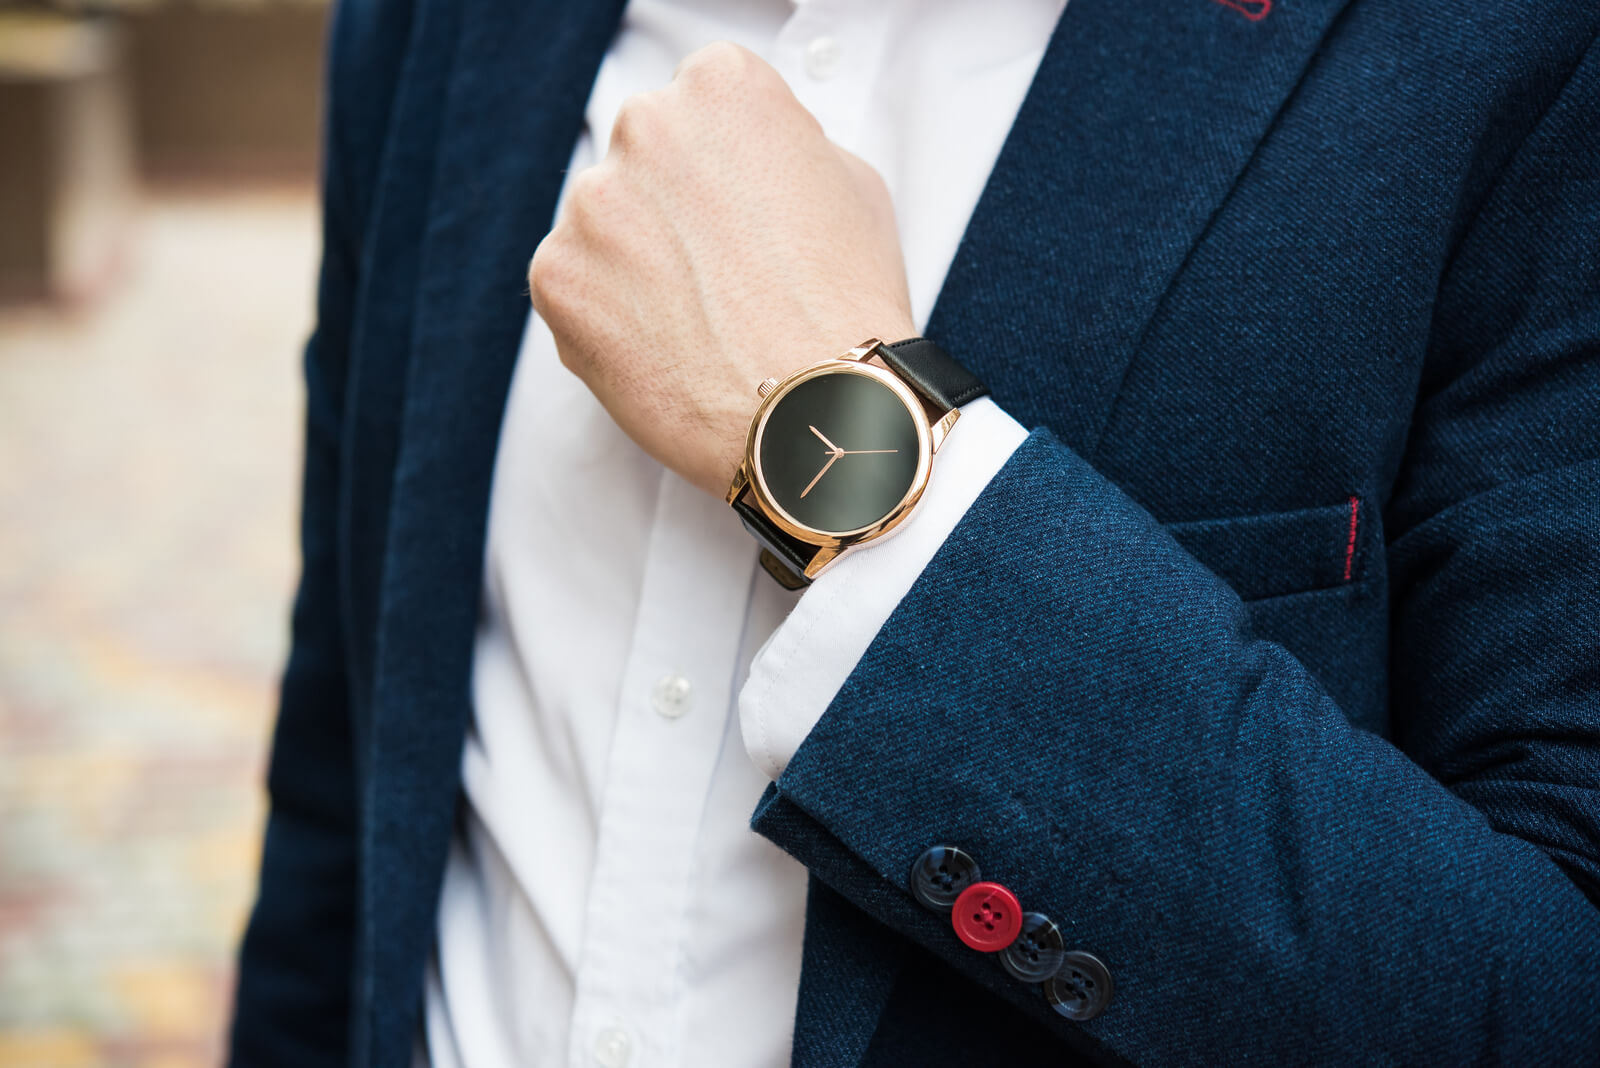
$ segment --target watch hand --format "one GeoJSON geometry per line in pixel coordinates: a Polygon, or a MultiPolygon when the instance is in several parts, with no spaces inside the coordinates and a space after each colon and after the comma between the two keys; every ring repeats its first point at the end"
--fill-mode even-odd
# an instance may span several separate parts
{"type": "Polygon", "coordinates": [[[814,426],[809,426],[810,431],[815,435],[832,451],[836,453],[840,452],[837,446],[833,443],[814,426]]]}
{"type": "Polygon", "coordinates": [[[839,450],[835,449],[821,469],[809,484],[805,488],[800,495],[801,498],[805,497],[837,459],[841,453],[839,450]]]}
{"type": "Polygon", "coordinates": [[[899,449],[880,449],[876,450],[840,450],[840,455],[875,454],[897,453],[899,449]]]}

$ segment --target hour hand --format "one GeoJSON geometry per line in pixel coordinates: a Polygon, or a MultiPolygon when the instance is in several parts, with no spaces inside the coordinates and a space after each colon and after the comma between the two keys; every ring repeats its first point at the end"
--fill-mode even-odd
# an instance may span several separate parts
{"type": "Polygon", "coordinates": [[[808,425],[811,432],[821,440],[827,447],[831,451],[835,453],[841,453],[843,452],[813,425],[808,425]]]}

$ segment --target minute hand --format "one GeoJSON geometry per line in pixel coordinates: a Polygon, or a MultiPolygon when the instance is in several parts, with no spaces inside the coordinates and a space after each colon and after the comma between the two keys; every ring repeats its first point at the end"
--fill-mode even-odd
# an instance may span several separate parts
{"type": "Polygon", "coordinates": [[[827,460],[819,472],[801,492],[800,497],[804,498],[842,454],[840,451],[836,450],[829,455],[827,460]]]}
{"type": "Polygon", "coordinates": [[[876,454],[898,453],[899,449],[880,449],[876,450],[840,450],[839,455],[876,454]]]}

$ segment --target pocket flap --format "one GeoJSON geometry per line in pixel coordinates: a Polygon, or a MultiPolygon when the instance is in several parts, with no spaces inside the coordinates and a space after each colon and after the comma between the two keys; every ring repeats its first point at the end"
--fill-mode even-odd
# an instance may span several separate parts
{"type": "Polygon", "coordinates": [[[1234,588],[1243,600],[1253,600],[1332,587],[1360,581],[1364,571],[1368,522],[1364,502],[1353,496],[1344,502],[1302,510],[1168,524],[1166,528],[1187,551],[1234,588]]]}

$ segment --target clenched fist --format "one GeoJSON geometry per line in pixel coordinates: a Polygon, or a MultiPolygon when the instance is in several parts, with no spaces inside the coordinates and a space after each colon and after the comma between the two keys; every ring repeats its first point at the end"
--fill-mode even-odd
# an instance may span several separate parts
{"type": "Polygon", "coordinates": [[[724,494],[740,460],[759,381],[832,356],[870,336],[893,340],[915,334],[892,206],[882,179],[865,162],[831,143],[771,66],[742,48],[722,42],[688,56],[668,86],[629,98],[620,109],[604,160],[571,178],[562,212],[530,263],[529,282],[534,306],[553,332],[562,363],[580,377],[626,433],[659,461],[714,495],[724,494]]]}

